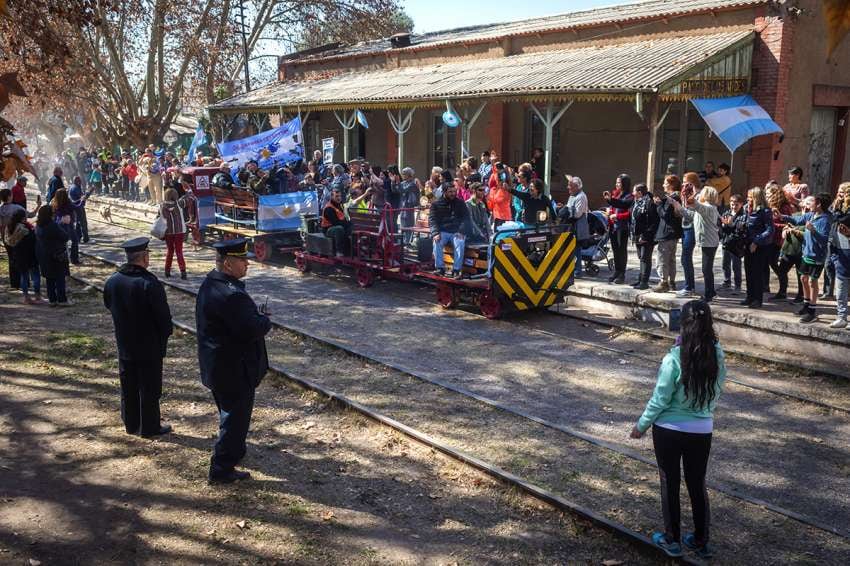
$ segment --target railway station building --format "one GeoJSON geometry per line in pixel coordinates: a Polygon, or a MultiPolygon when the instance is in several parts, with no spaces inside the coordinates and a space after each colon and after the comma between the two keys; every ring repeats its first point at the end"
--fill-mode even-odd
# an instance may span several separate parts
{"type": "Polygon", "coordinates": [[[512,166],[529,160],[534,147],[546,148],[553,195],[564,197],[564,174],[580,175],[593,205],[621,172],[659,187],[665,173],[701,170],[706,161],[731,163],[734,192],[775,179],[783,182],[790,166],[802,166],[812,190],[833,192],[840,180],[850,178],[847,125],[850,96],[850,39],[843,42],[828,60],[826,23],[818,0],[649,0],[585,11],[419,34],[403,34],[352,45],[331,44],[279,58],[278,82],[210,106],[211,118],[220,126],[241,116],[248,124],[251,116],[270,115],[272,123],[301,115],[306,151],[321,149],[323,139],[334,138],[336,163],[359,155],[376,164],[403,163],[424,179],[433,165],[452,168],[464,157],[493,147],[512,166]],[[691,104],[692,99],[727,97],[749,93],[785,132],[754,138],[730,154],[691,104]],[[457,127],[448,127],[441,116],[450,108],[462,121],[457,127]],[[355,118],[359,111],[365,119],[368,129],[355,118]]]}

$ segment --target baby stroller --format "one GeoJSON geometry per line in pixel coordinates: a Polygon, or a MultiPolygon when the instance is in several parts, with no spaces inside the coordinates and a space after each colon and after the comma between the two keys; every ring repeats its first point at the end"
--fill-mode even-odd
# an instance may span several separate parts
{"type": "Polygon", "coordinates": [[[608,257],[609,247],[609,242],[608,219],[602,211],[592,211],[587,215],[589,231],[590,236],[588,240],[583,242],[584,246],[580,251],[580,257],[584,264],[584,271],[592,275],[597,275],[599,272],[599,267],[596,262],[605,261],[609,270],[613,271],[614,266],[613,259],[608,257]]]}

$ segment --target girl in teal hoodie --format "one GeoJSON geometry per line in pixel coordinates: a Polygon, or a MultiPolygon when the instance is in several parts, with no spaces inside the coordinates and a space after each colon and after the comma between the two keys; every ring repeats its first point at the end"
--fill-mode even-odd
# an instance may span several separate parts
{"type": "Polygon", "coordinates": [[[652,541],[669,555],[675,557],[683,555],[681,542],[704,559],[713,554],[709,546],[709,505],[705,485],[713,428],[713,413],[724,384],[726,371],[723,351],[714,332],[710,305],[702,299],[684,303],[681,313],[681,335],[676,344],[664,358],[660,367],[654,392],[638,422],[632,430],[631,437],[635,439],[641,438],[651,426],[654,447],[661,480],[662,508],[666,531],[652,534],[652,541]],[[691,501],[695,531],[680,537],[680,460],[684,469],[685,481],[691,501]]]}

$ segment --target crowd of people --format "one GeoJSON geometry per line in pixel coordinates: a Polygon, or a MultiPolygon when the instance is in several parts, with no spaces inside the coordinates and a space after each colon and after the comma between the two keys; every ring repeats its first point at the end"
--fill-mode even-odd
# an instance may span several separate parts
{"type": "Polygon", "coordinates": [[[847,302],[850,265],[850,182],[841,183],[834,198],[830,193],[811,194],[799,166],[788,171],[788,182],[783,185],[771,180],[763,187],[753,187],[744,195],[732,192],[728,166],[722,165],[716,169],[709,162],[703,171],[664,177],[663,194],[654,195],[644,184],[633,184],[627,175],[619,175],[612,191],[602,193],[606,202],[615,267],[610,283],[624,284],[629,239],[633,241],[640,264],[640,273],[633,286],[638,289],[648,289],[653,263],[657,268],[660,282],[651,290],[658,293],[673,292],[679,297],[696,296],[694,250],[699,245],[704,289],[701,298],[711,302],[717,295],[715,276],[716,255],[721,251],[723,280],[719,287],[735,294],[746,292],[741,305],[753,309],[763,308],[765,294],[770,292],[770,272],[775,274],[778,286],[770,301],[788,300],[790,270],[795,269],[798,282],[796,295],[790,301],[801,304],[797,312],[802,323],[812,323],[818,318],[817,301],[834,297],[837,303],[837,319],[829,325],[833,328],[847,328],[847,302]],[[681,241],[680,267],[684,284],[677,289],[677,249],[681,241]]]}
{"type": "Polygon", "coordinates": [[[70,275],[70,264],[79,262],[79,242],[89,242],[87,227],[83,210],[88,194],[82,193],[78,184],[69,189],[64,187],[56,188],[48,202],[43,205],[40,194],[36,199],[34,207],[30,211],[25,191],[27,177],[19,177],[12,189],[0,188],[0,230],[8,261],[9,284],[12,289],[20,289],[25,304],[40,304],[44,303],[41,286],[44,278],[46,296],[50,306],[70,306],[72,302],[66,293],[66,277],[70,275]]]}

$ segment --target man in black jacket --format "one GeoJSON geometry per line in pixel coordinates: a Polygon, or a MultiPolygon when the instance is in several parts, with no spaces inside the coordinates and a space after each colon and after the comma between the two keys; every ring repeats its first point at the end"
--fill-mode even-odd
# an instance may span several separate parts
{"type": "Polygon", "coordinates": [[[147,269],[149,262],[148,238],[136,238],[122,244],[128,260],[107,281],[104,288],[104,304],[112,314],[119,357],[119,371],[121,387],[121,414],[127,433],[150,437],[171,432],[171,425],[162,425],[159,404],[162,388],[162,363],[166,353],[167,341],[173,330],[171,315],[163,285],[147,269]]]}
{"type": "Polygon", "coordinates": [[[247,252],[247,239],[240,238],[213,244],[217,251],[216,268],[208,273],[199,290],[196,303],[196,321],[199,359],[202,383],[211,390],[219,412],[219,433],[211,460],[209,475],[209,483],[227,483],[250,478],[250,473],[234,469],[246,452],[246,440],[254,403],[255,391],[268,369],[268,360],[264,338],[271,328],[271,322],[264,308],[260,310],[245,290],[245,284],[241,280],[247,273],[248,259],[253,256],[247,252]]]}
{"type": "Polygon", "coordinates": [[[432,203],[429,213],[429,224],[430,232],[433,242],[433,251],[436,273],[440,275],[445,275],[445,260],[443,254],[443,247],[451,242],[453,246],[453,276],[456,280],[461,278],[465,248],[465,236],[472,233],[469,212],[464,202],[457,198],[457,188],[453,185],[449,185],[444,188],[442,197],[432,203]]]}

